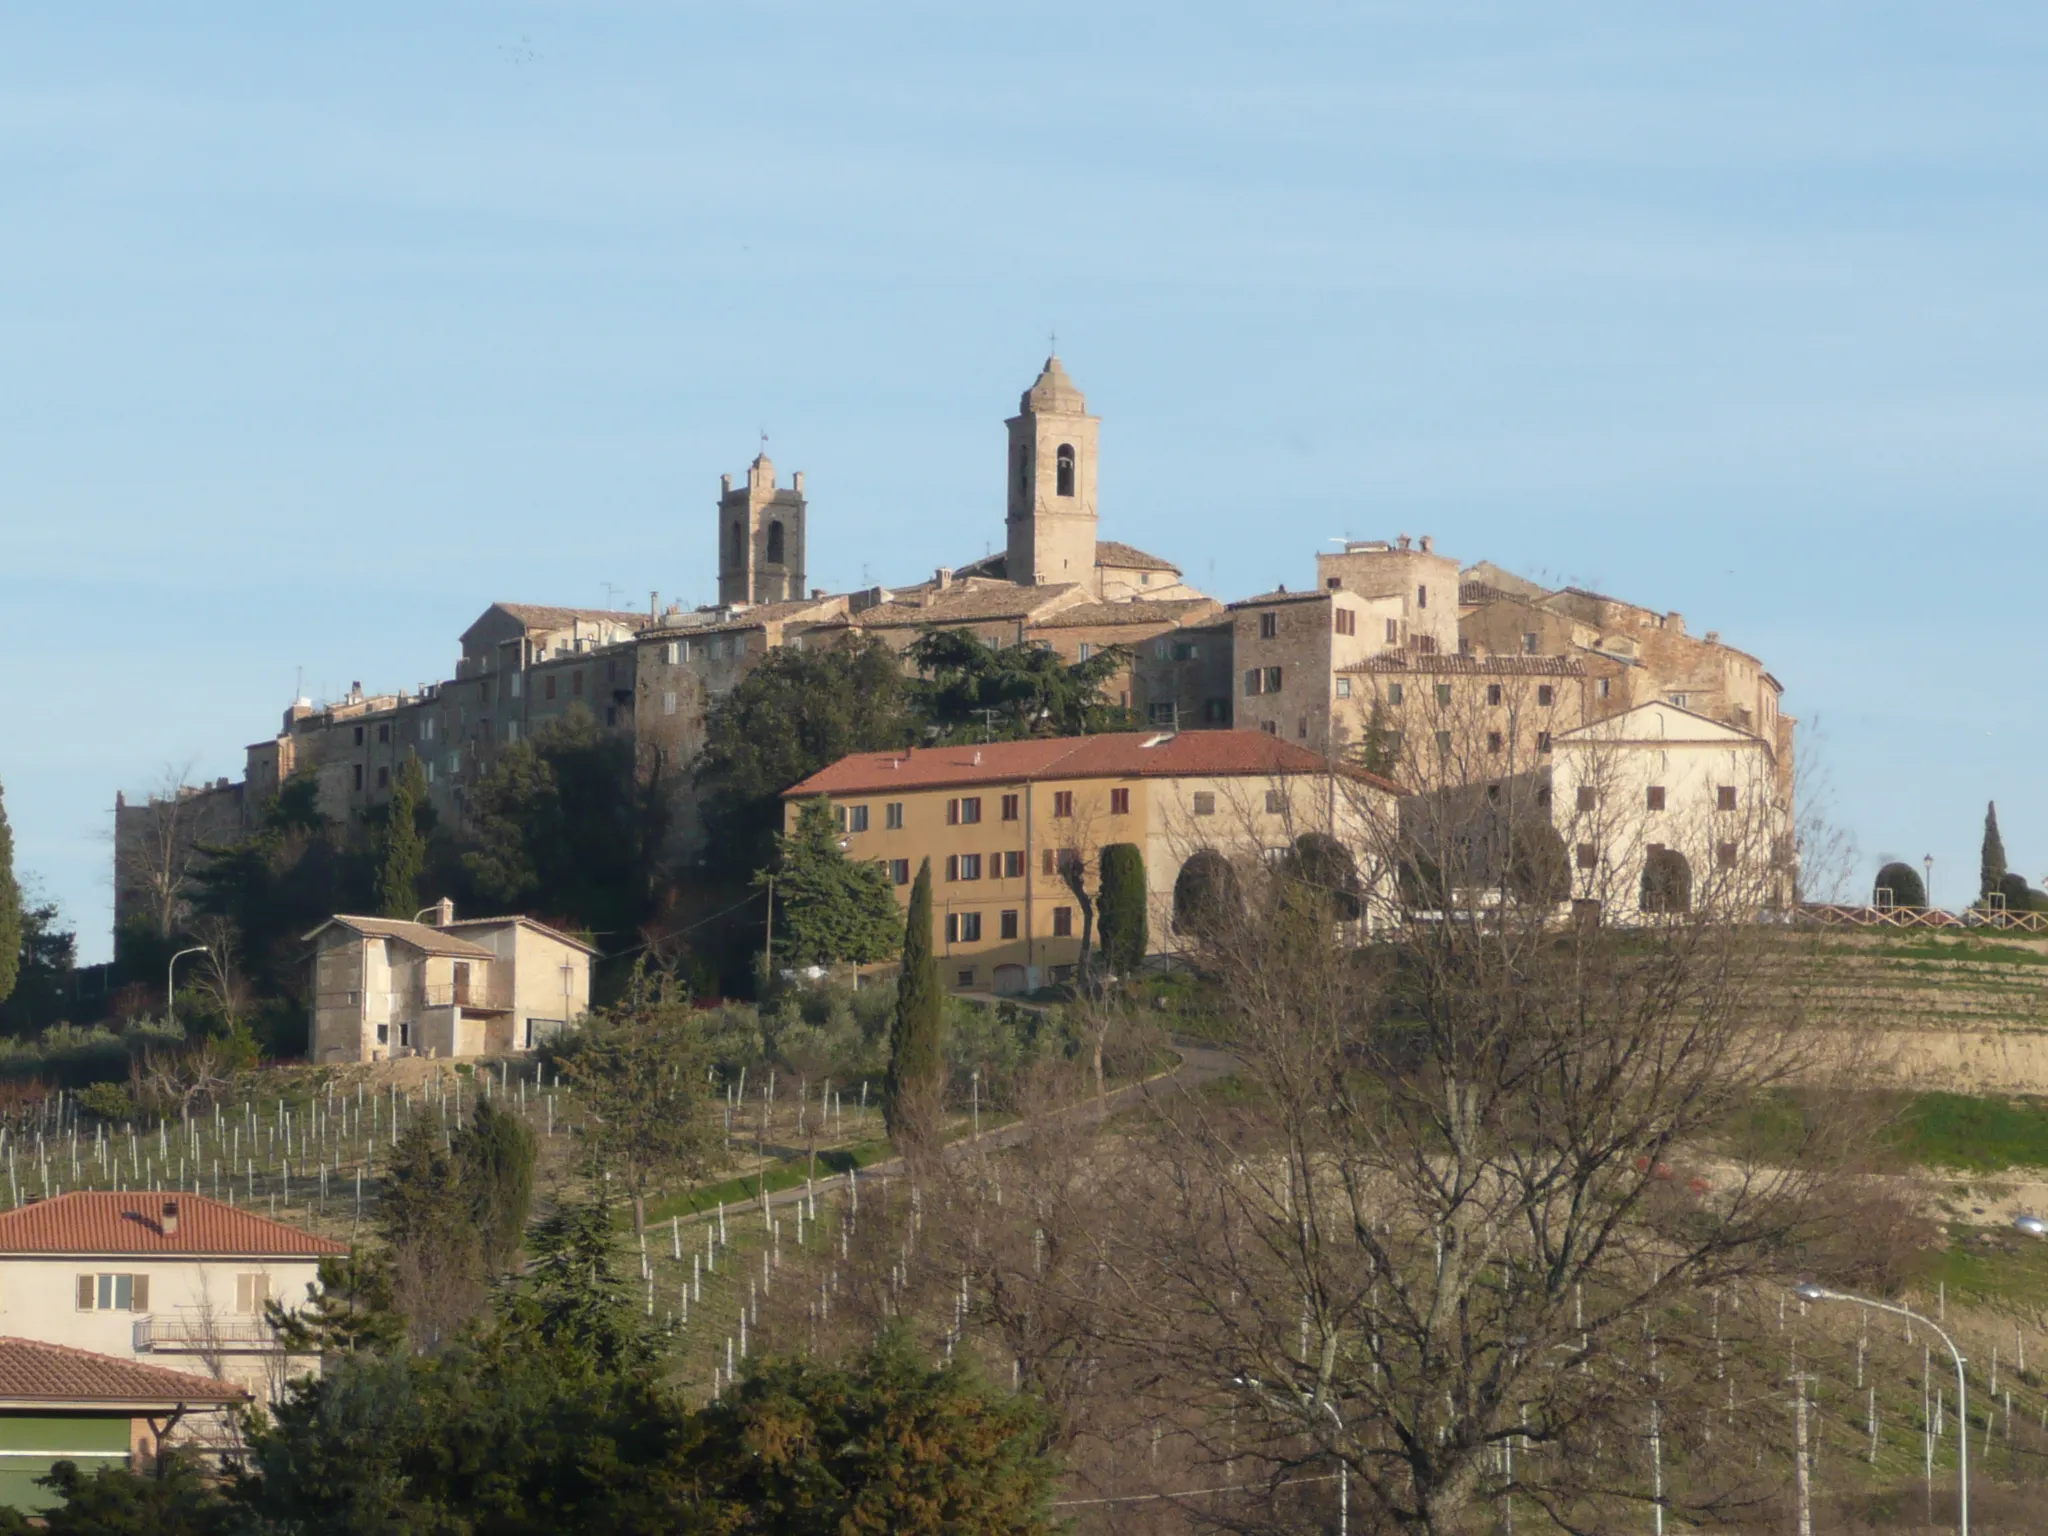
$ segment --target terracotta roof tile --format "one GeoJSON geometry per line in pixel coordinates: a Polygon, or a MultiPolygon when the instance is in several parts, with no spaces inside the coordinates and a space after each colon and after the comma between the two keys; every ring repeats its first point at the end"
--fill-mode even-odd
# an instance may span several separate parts
{"type": "Polygon", "coordinates": [[[1475,656],[1456,654],[1414,655],[1401,651],[1381,653],[1356,664],[1335,669],[1341,673],[1383,673],[1445,675],[1526,676],[1585,676],[1584,664],[1574,657],[1517,655],[1475,656]]]}
{"type": "Polygon", "coordinates": [[[348,1252],[348,1246],[207,1197],[188,1193],[112,1192],[70,1192],[0,1213],[0,1257],[31,1254],[202,1255],[311,1258],[348,1252]],[[164,1232],[166,1208],[176,1205],[177,1231],[164,1232]]]}
{"type": "Polygon", "coordinates": [[[49,1343],[14,1337],[0,1337],[0,1402],[82,1402],[144,1406],[243,1402],[250,1394],[233,1383],[49,1343]]]}
{"type": "Polygon", "coordinates": [[[366,937],[395,939],[425,953],[469,958],[492,959],[493,952],[468,940],[455,937],[436,927],[414,922],[338,914],[303,936],[303,941],[309,941],[330,926],[341,926],[366,937]]]}
{"type": "Polygon", "coordinates": [[[1159,624],[1177,626],[1192,618],[1202,618],[1222,612],[1222,605],[1209,598],[1152,601],[1144,600],[1124,602],[1090,602],[1063,609],[1034,622],[1041,628],[1159,624]]]}
{"type": "Polygon", "coordinates": [[[947,624],[999,619],[1033,619],[1042,612],[1054,611],[1070,602],[1083,590],[1077,583],[1029,587],[1006,584],[963,591],[951,588],[931,593],[928,604],[894,601],[867,608],[854,617],[857,625],[872,627],[914,627],[926,624],[947,624]]]}
{"type": "MultiPolygon", "coordinates": [[[[822,770],[784,792],[784,798],[1003,782],[1089,778],[1251,776],[1329,772],[1333,764],[1321,755],[1261,732],[1207,729],[1203,731],[1118,733],[1084,737],[1053,738],[852,755],[822,770]]],[[[1338,763],[1336,771],[1393,793],[1402,792],[1387,782],[1338,763]]]]}
{"type": "Polygon", "coordinates": [[[1233,610],[1278,604],[1328,600],[1331,594],[1329,589],[1312,589],[1297,591],[1278,590],[1239,600],[1228,605],[1233,610]]]}
{"type": "Polygon", "coordinates": [[[1118,541],[1098,540],[1096,546],[1096,565],[1123,569],[1161,570],[1180,574],[1180,568],[1167,560],[1118,541]]]}
{"type": "Polygon", "coordinates": [[[612,624],[632,630],[643,628],[654,622],[649,615],[632,611],[595,610],[532,604],[498,602],[491,605],[532,629],[552,630],[569,627],[577,621],[612,624]]]}

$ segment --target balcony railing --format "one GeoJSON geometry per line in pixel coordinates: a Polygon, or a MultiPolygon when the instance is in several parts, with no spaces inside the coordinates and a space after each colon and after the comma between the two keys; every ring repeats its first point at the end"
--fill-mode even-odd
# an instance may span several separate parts
{"type": "Polygon", "coordinates": [[[279,1347],[275,1333],[263,1318],[246,1316],[213,1317],[185,1314],[168,1314],[138,1319],[133,1325],[133,1347],[137,1353],[191,1353],[276,1351],[279,1347]]]}
{"type": "Polygon", "coordinates": [[[452,1006],[481,1009],[506,1009],[511,1006],[510,987],[472,980],[468,983],[441,983],[421,986],[420,997],[423,1005],[429,1007],[452,1006]]]}

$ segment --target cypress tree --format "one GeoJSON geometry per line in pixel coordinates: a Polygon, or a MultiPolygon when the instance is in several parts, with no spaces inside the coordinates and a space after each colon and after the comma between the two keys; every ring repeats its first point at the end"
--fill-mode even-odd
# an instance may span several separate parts
{"type": "Polygon", "coordinates": [[[890,1055],[883,1091],[884,1117],[891,1136],[907,1152],[919,1150],[936,1138],[944,1075],[944,1001],[933,937],[933,903],[930,859],[923,859],[912,890],[903,947],[896,1011],[891,1030],[890,1055]]]}
{"type": "Polygon", "coordinates": [[[416,756],[409,756],[400,768],[387,809],[387,818],[381,842],[381,857],[376,879],[375,897],[379,915],[391,919],[409,920],[420,907],[417,886],[425,861],[425,844],[417,825],[417,811],[425,796],[425,780],[416,756]]]}
{"type": "Polygon", "coordinates": [[[1992,893],[1997,892],[2007,871],[2006,856],[1996,816],[1995,801],[1987,804],[1980,868],[1980,896],[1987,899],[1992,893]]]}
{"type": "Polygon", "coordinates": [[[1104,954],[1112,970],[1127,977],[1140,968],[1149,946],[1145,863],[1142,852],[1136,844],[1120,843],[1106,846],[1100,855],[1099,924],[1104,954]]]}
{"type": "Polygon", "coordinates": [[[4,1002],[13,992],[18,978],[24,935],[24,920],[20,888],[14,872],[12,835],[5,811],[4,794],[0,794],[0,1002],[4,1002]]]}

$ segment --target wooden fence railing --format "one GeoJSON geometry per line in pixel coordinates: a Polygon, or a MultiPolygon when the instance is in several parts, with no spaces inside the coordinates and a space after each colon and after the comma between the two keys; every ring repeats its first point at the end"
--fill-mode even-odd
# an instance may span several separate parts
{"type": "Polygon", "coordinates": [[[1959,913],[1934,908],[1804,903],[1795,910],[1794,920],[1826,927],[1907,930],[1989,930],[2048,935],[2048,914],[1971,908],[1959,913]]]}

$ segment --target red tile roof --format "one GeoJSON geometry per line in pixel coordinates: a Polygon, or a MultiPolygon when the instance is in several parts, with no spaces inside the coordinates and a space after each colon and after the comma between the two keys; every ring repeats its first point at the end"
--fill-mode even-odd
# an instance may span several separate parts
{"type": "Polygon", "coordinates": [[[13,1337],[0,1337],[0,1402],[79,1403],[168,1408],[191,1403],[230,1403],[246,1401],[250,1394],[232,1383],[59,1345],[13,1337]]]}
{"type": "Polygon", "coordinates": [[[1260,776],[1336,772],[1392,793],[1402,793],[1396,785],[1262,732],[1224,730],[1119,733],[1085,737],[1053,738],[849,755],[783,792],[785,799],[1002,782],[1099,778],[1260,776]]]}
{"type": "Polygon", "coordinates": [[[33,1254],[202,1255],[311,1258],[348,1252],[347,1246],[204,1196],[173,1192],[130,1192],[74,1192],[28,1204],[0,1215],[0,1256],[33,1254]],[[166,1207],[177,1206],[177,1231],[167,1234],[164,1230],[166,1207]]]}

